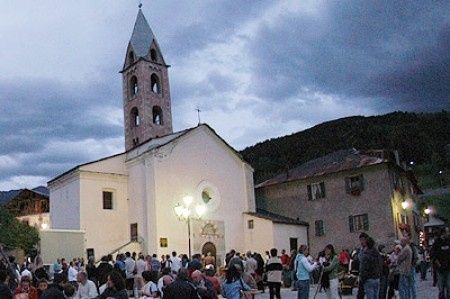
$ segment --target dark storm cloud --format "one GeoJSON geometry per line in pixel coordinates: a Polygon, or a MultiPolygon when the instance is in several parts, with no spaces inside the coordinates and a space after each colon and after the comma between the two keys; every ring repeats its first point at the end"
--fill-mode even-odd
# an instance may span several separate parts
{"type": "Polygon", "coordinates": [[[305,88],[313,92],[320,92],[358,100],[364,98],[368,99],[366,104],[382,110],[384,105],[394,105],[396,109],[434,110],[448,107],[450,91],[450,48],[449,37],[450,3],[424,1],[409,3],[360,1],[362,2],[340,2],[323,10],[320,14],[300,15],[288,14],[274,26],[262,25],[251,46],[251,52],[255,54],[252,91],[262,97],[267,97],[275,101],[282,101],[295,96],[305,88]]]}

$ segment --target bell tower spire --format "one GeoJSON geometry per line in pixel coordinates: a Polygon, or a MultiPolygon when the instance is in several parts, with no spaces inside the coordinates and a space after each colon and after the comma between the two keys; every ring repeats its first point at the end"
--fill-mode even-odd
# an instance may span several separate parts
{"type": "Polygon", "coordinates": [[[152,138],[163,136],[173,132],[172,127],[171,104],[169,85],[168,71],[169,65],[166,64],[157,41],[141,9],[140,3],[133,31],[127,49],[124,63],[122,71],[123,87],[124,124],[125,132],[125,148],[128,150],[152,138]]]}

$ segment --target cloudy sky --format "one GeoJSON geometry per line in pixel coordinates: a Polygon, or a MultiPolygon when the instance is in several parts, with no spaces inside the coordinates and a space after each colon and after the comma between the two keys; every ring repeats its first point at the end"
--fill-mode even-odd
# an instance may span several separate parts
{"type": "MultiPolygon", "coordinates": [[[[376,115],[396,110],[417,111],[435,111],[450,107],[450,2],[446,1],[365,1],[245,1],[231,0],[199,1],[143,0],[143,11],[158,40],[167,63],[171,64],[170,77],[174,130],[197,125],[195,107],[200,106],[202,121],[208,123],[232,145],[240,149],[266,139],[302,130],[324,121],[351,115],[376,115]]],[[[0,1],[0,190],[40,186],[56,175],[78,164],[123,151],[124,147],[121,83],[120,71],[137,12],[138,1],[101,0],[53,1],[0,1]]]]}

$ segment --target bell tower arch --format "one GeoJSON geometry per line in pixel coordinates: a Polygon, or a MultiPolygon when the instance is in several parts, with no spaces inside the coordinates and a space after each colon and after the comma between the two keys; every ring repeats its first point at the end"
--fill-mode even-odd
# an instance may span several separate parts
{"type": "Polygon", "coordinates": [[[125,148],[127,151],[152,138],[163,136],[173,132],[172,126],[171,105],[168,71],[169,65],[166,64],[157,41],[141,9],[139,9],[132,35],[127,48],[124,65],[121,72],[122,76],[123,94],[124,123],[125,137],[125,148]]]}

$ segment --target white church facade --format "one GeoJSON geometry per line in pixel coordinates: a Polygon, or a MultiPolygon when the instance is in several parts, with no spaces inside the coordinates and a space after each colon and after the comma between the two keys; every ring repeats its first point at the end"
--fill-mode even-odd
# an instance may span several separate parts
{"type": "Polygon", "coordinates": [[[176,251],[180,253],[201,253],[212,252],[220,262],[229,250],[234,249],[241,252],[248,250],[262,251],[274,247],[288,249],[307,242],[307,224],[297,220],[258,214],[255,204],[253,178],[253,168],[209,126],[205,124],[177,132],[172,131],[171,104],[167,66],[164,60],[158,44],[141,10],[139,10],[132,36],[128,45],[123,71],[123,99],[125,130],[125,152],[77,166],[48,182],[50,193],[50,229],[57,231],[80,231],[84,236],[84,248],[97,259],[106,254],[128,249],[161,255],[176,251]],[[177,216],[175,207],[182,205],[185,198],[191,199],[189,223],[177,216]],[[201,217],[196,216],[196,208],[201,208],[201,217]]]}

